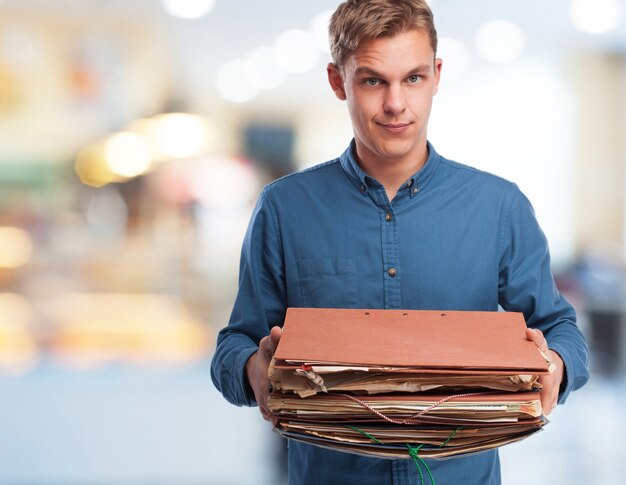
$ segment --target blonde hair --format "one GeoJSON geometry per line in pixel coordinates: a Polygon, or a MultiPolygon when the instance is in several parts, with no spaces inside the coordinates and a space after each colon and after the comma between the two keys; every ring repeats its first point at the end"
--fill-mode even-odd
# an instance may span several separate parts
{"type": "Polygon", "coordinates": [[[408,30],[416,29],[425,31],[428,35],[432,49],[436,54],[437,46],[437,34],[434,24],[432,11],[425,0],[347,0],[338,7],[332,16],[329,27],[329,39],[333,61],[337,66],[341,66],[347,57],[354,53],[363,41],[383,37],[389,37],[408,30]]]}

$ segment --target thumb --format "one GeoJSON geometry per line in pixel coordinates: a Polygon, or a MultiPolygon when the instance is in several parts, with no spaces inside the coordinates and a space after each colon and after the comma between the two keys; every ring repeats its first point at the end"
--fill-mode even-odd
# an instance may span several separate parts
{"type": "MultiPolygon", "coordinates": [[[[533,342],[536,346],[541,348],[541,347],[545,345],[545,339],[542,332],[540,330],[527,328],[526,331],[526,335],[527,339],[533,342]]],[[[547,350],[547,345],[546,348],[547,350]]]]}
{"type": "Polygon", "coordinates": [[[272,354],[274,353],[278,345],[278,343],[282,335],[282,328],[277,326],[275,326],[271,329],[269,337],[269,344],[270,350],[272,354]]]}
{"type": "Polygon", "coordinates": [[[265,355],[269,360],[273,355],[277,347],[279,341],[282,334],[282,330],[280,327],[276,326],[271,329],[270,334],[262,338],[260,342],[260,349],[265,355]]]}

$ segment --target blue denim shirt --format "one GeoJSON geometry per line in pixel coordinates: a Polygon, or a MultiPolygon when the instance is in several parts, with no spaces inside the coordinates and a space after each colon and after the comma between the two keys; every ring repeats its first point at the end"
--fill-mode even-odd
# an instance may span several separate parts
{"type": "MultiPolygon", "coordinates": [[[[238,405],[255,405],[245,374],[245,363],[272,326],[282,325],[287,307],[316,307],[498,311],[499,305],[506,310],[523,312],[529,326],[543,330],[550,348],[560,354],[567,369],[559,400],[561,404],[571,390],[581,387],[588,379],[588,347],[576,324],[575,311],[554,286],[546,238],[537,224],[532,207],[516,185],[498,177],[443,158],[428,144],[429,155],[425,166],[404,183],[390,202],[382,185],[364,173],[354,159],[354,142],[339,158],[267,184],[259,198],[244,239],[240,265],[239,289],[229,325],[220,332],[212,364],[212,380],[228,401],[238,405]]],[[[412,460],[385,460],[332,451],[293,441],[289,443],[289,484],[419,484],[419,474],[412,460]]],[[[428,462],[437,483],[489,484],[501,482],[497,450],[475,454],[428,462]]]]}

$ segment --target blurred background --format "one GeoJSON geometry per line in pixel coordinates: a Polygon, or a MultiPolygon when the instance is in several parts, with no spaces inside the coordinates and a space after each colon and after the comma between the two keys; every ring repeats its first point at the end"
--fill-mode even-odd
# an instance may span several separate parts
{"type": "MultiPolygon", "coordinates": [[[[166,0],[0,0],[0,484],[284,484],[284,444],[254,410],[229,406],[211,385],[209,365],[217,332],[227,322],[236,289],[240,245],[255,198],[264,184],[282,175],[338,156],[352,139],[346,107],[334,97],[325,80],[325,65],[330,59],[326,34],[328,16],[340,1],[166,0]]],[[[429,137],[440,154],[514,180],[530,198],[549,240],[558,284],[579,312],[580,325],[592,348],[592,380],[551,415],[551,422],[540,435],[502,449],[504,483],[618,483],[626,473],[625,359],[626,111],[626,0],[432,0],[444,63],[441,85],[434,104],[429,137]]]]}

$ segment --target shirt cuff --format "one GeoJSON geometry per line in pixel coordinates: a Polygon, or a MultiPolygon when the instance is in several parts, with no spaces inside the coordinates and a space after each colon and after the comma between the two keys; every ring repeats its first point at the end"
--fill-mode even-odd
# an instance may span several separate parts
{"type": "Polygon", "coordinates": [[[246,370],[246,364],[249,359],[258,349],[258,347],[254,347],[243,350],[238,357],[237,368],[241,369],[241,374],[239,378],[241,396],[243,397],[245,406],[257,406],[253,391],[249,383],[246,370]]]}
{"type": "Polygon", "coordinates": [[[563,404],[567,398],[569,394],[573,389],[573,381],[574,380],[570,379],[568,369],[571,370],[572,368],[572,364],[571,359],[568,358],[568,353],[563,346],[556,344],[549,346],[549,349],[557,353],[561,359],[563,363],[563,375],[560,387],[559,389],[558,404],[563,404]]]}

